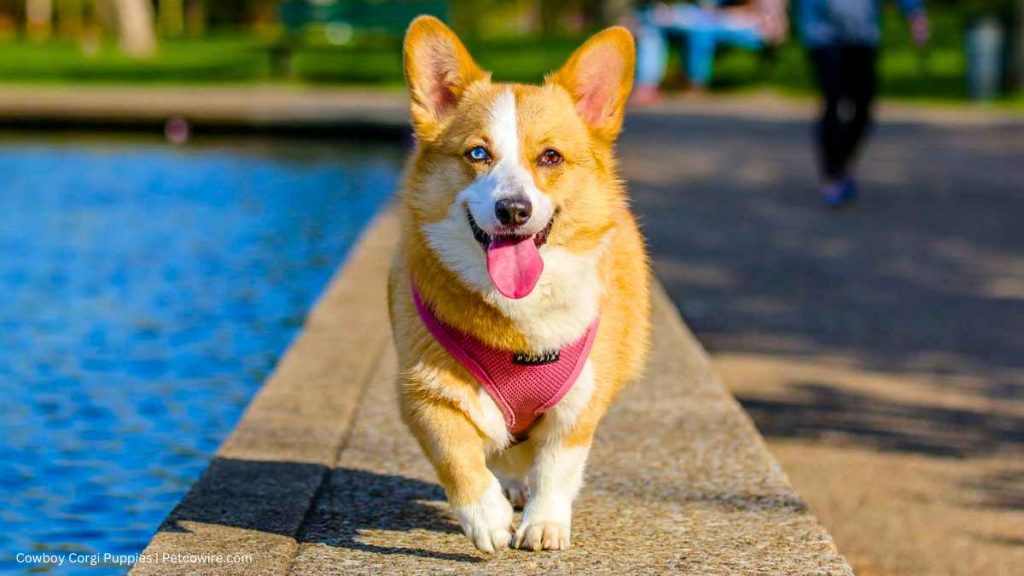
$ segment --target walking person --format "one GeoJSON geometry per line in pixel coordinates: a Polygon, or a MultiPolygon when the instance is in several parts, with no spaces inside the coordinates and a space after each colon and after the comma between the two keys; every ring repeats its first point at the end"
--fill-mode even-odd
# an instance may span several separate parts
{"type": "MultiPolygon", "coordinates": [[[[872,109],[877,87],[876,67],[881,36],[880,26],[881,0],[796,0],[801,39],[810,56],[823,99],[822,113],[816,133],[822,179],[822,202],[828,207],[838,207],[854,200],[858,194],[852,164],[872,120],[872,109]]],[[[902,12],[909,22],[915,42],[921,47],[927,43],[929,32],[928,20],[922,0],[896,0],[902,12]]]]}

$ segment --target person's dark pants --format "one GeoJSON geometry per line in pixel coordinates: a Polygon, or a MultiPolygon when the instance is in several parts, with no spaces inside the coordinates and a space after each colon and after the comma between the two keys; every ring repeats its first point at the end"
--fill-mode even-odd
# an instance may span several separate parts
{"type": "Polygon", "coordinates": [[[876,93],[876,70],[877,48],[869,45],[831,45],[811,49],[810,54],[824,100],[824,108],[817,135],[823,175],[828,179],[835,180],[846,177],[850,165],[871,122],[873,101],[876,93]]]}

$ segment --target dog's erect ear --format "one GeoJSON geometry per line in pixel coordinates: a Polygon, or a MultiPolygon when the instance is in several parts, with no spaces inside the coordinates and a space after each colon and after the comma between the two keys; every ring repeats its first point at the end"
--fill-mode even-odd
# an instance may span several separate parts
{"type": "Polygon", "coordinates": [[[471,84],[486,77],[486,73],[478,67],[464,46],[455,34],[439,20],[430,16],[421,16],[413,20],[406,33],[403,52],[405,77],[411,93],[412,122],[418,137],[428,139],[434,136],[443,122],[452,111],[465,90],[471,84]]]}
{"type": "Polygon", "coordinates": [[[563,67],[549,77],[549,82],[553,82],[565,88],[575,100],[578,113],[597,135],[609,141],[614,140],[621,128],[625,106],[632,87],[635,62],[635,50],[633,38],[629,31],[622,27],[613,27],[604,30],[592,37],[575,51],[563,67]]]}

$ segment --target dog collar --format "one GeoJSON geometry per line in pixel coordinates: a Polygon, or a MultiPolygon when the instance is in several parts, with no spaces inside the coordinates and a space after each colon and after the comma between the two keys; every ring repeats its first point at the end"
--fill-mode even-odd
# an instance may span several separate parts
{"type": "Polygon", "coordinates": [[[561,349],[537,354],[510,351],[491,347],[476,338],[443,323],[423,301],[413,281],[411,287],[416,308],[426,328],[449,354],[477,379],[502,411],[508,429],[513,436],[519,437],[529,430],[539,416],[554,406],[567,394],[582,372],[596,335],[599,318],[595,319],[579,339],[561,349]]]}

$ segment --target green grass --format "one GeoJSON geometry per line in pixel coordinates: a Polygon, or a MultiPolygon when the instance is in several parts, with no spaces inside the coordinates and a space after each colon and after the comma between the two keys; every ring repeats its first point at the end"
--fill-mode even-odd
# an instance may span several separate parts
{"type": "Polygon", "coordinates": [[[233,82],[258,80],[267,76],[270,62],[266,46],[253,38],[234,36],[222,38],[213,37],[196,40],[184,40],[164,42],[154,57],[143,60],[136,60],[126,57],[113,44],[103,45],[95,55],[87,56],[78,44],[67,42],[51,42],[42,44],[16,43],[0,43],[0,81],[42,83],[188,83],[233,82]]]}
{"type": "MultiPolygon", "coordinates": [[[[374,84],[395,85],[403,83],[400,49],[397,43],[391,44],[377,41],[366,45],[338,47],[320,44],[312,44],[299,51],[294,60],[294,71],[300,80],[320,84],[374,84]]],[[[580,42],[578,38],[552,39],[523,39],[500,41],[470,42],[468,47],[482,67],[496,71],[495,78],[500,81],[525,82],[539,82],[545,74],[561,65],[580,42]]]]}

